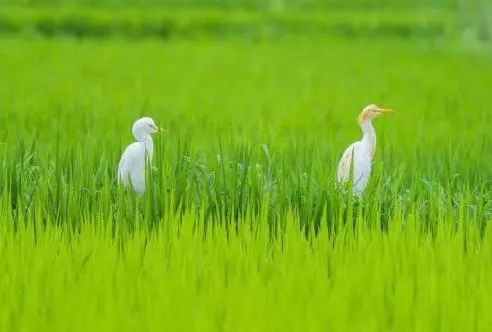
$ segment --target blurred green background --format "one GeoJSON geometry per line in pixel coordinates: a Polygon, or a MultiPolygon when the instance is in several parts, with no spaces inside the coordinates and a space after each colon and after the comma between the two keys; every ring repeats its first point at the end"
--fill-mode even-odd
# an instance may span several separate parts
{"type": "Polygon", "coordinates": [[[221,1],[217,0],[203,1],[140,1],[46,0],[40,1],[2,0],[0,7],[0,33],[35,33],[47,36],[61,35],[88,36],[101,36],[116,35],[134,37],[150,37],[169,38],[179,36],[183,37],[235,35],[252,38],[273,38],[294,33],[318,33],[352,37],[382,36],[387,35],[406,37],[416,36],[425,37],[452,37],[468,40],[490,41],[491,37],[491,16],[492,10],[490,2],[482,0],[471,1],[459,0],[408,0],[392,1],[386,0],[374,1],[364,0],[342,1],[338,0],[274,1],[221,1]]]}
{"type": "Polygon", "coordinates": [[[376,331],[393,330],[486,330],[490,325],[492,278],[492,135],[492,22],[491,1],[435,0],[222,1],[0,0],[0,321],[0,330],[159,330],[336,330],[376,331]],[[370,185],[361,203],[339,194],[334,184],[337,163],[344,149],[361,135],[356,119],[363,106],[372,102],[398,111],[375,122],[378,144],[370,185]],[[168,129],[167,134],[156,136],[155,168],[149,174],[149,188],[141,200],[117,187],[116,170],[122,150],[133,140],[130,130],[133,120],[146,114],[168,129]]]}

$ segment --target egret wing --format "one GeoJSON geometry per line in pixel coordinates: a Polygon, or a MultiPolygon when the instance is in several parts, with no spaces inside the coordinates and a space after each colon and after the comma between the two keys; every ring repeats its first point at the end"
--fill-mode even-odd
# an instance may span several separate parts
{"type": "Polygon", "coordinates": [[[121,159],[118,169],[118,174],[119,180],[126,186],[132,185],[135,190],[140,193],[144,191],[145,185],[145,146],[139,142],[135,142],[128,146],[124,152],[121,159]]]}
{"type": "Polygon", "coordinates": [[[352,162],[352,157],[355,153],[356,145],[358,143],[353,143],[345,150],[339,163],[337,169],[337,179],[340,183],[348,181],[350,176],[350,170],[352,162]]]}
{"type": "Polygon", "coordinates": [[[129,155],[129,150],[130,146],[124,150],[118,166],[118,183],[121,183],[126,186],[128,185],[129,179],[130,171],[128,163],[129,155]]]}

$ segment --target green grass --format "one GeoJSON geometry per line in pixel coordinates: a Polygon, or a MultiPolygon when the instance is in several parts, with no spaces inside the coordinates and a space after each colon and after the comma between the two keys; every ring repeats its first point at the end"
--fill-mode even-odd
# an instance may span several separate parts
{"type": "Polygon", "coordinates": [[[0,330],[229,330],[486,330],[491,323],[492,262],[491,137],[492,70],[489,44],[471,45],[456,37],[416,38],[381,35],[373,38],[339,38],[317,35],[287,35],[277,39],[251,39],[244,36],[133,40],[122,37],[75,39],[64,35],[50,40],[38,35],[4,35],[0,40],[0,299],[0,330]],[[355,120],[361,108],[372,102],[398,110],[394,114],[377,120],[378,146],[371,183],[362,202],[354,202],[334,189],[335,169],[344,147],[361,136],[355,120]],[[115,171],[122,150],[132,139],[129,132],[133,120],[147,114],[169,129],[168,134],[156,137],[155,171],[149,176],[150,188],[140,200],[117,188],[115,171]]]}
{"type": "Polygon", "coordinates": [[[489,227],[485,240],[481,240],[473,228],[466,230],[466,222],[457,228],[446,222],[436,223],[436,236],[420,233],[417,218],[405,218],[406,227],[402,229],[403,218],[393,217],[388,232],[369,227],[361,220],[355,229],[350,226],[342,227],[335,235],[327,236],[325,226],[320,231],[320,235],[307,239],[299,232],[296,218],[286,217],[287,227],[278,239],[271,241],[268,235],[268,226],[263,218],[239,225],[237,232],[228,232],[224,226],[203,229],[203,219],[187,215],[179,218],[168,217],[152,235],[141,228],[123,242],[113,239],[101,218],[85,225],[75,237],[58,228],[50,227],[36,235],[31,224],[15,233],[2,227],[2,243],[1,268],[7,271],[2,280],[2,330],[83,330],[92,329],[129,330],[273,330],[386,330],[486,330],[490,324],[491,260],[492,241],[489,227]],[[464,249],[463,239],[469,241],[464,249]]]}
{"type": "Polygon", "coordinates": [[[227,10],[240,8],[245,9],[267,11],[302,10],[311,9],[323,10],[348,9],[380,9],[384,8],[401,9],[419,8],[452,9],[462,6],[482,4],[486,4],[484,0],[477,0],[469,3],[456,0],[401,0],[397,1],[385,0],[372,1],[368,0],[353,0],[349,1],[333,0],[241,0],[234,1],[230,0],[103,0],[99,1],[95,0],[3,0],[2,4],[5,6],[23,6],[38,7],[49,6],[53,7],[82,6],[114,8],[125,7],[145,7],[150,8],[155,7],[178,8],[218,8],[227,10]]]}
{"type": "MultiPolygon", "coordinates": [[[[463,25],[455,11],[420,9],[405,11],[392,10],[363,12],[359,11],[313,12],[271,12],[236,10],[226,12],[222,10],[201,10],[157,8],[100,8],[96,9],[79,7],[45,8],[27,8],[21,7],[0,11],[0,33],[7,34],[38,35],[48,37],[64,36],[85,37],[124,37],[132,39],[159,38],[166,40],[180,38],[226,37],[237,36],[254,40],[263,39],[277,39],[287,35],[308,33],[322,35],[330,35],[354,38],[381,36],[420,37],[439,37],[451,35],[463,25]]],[[[478,25],[476,15],[472,15],[473,25],[478,25]]],[[[483,23],[484,29],[489,27],[483,23]]]]}

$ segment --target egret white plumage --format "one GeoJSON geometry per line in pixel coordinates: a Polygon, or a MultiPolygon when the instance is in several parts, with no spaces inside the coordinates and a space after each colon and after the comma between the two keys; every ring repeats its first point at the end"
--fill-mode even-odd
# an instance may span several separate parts
{"type": "Polygon", "coordinates": [[[153,142],[151,134],[158,132],[159,128],[155,124],[154,120],[148,117],[144,117],[139,119],[133,124],[132,131],[136,141],[128,146],[123,153],[118,168],[118,183],[120,183],[127,187],[131,185],[137,194],[142,194],[145,190],[145,171],[147,164],[151,164],[153,156],[153,142]]]}
{"type": "Polygon", "coordinates": [[[358,118],[358,122],[362,130],[363,136],[361,140],[353,143],[346,149],[338,165],[337,172],[337,180],[339,184],[347,183],[350,178],[350,170],[353,169],[353,196],[361,197],[367,185],[371,173],[372,161],[374,157],[376,148],[376,134],[372,122],[375,118],[394,110],[381,108],[372,104],[364,108],[358,118]]]}

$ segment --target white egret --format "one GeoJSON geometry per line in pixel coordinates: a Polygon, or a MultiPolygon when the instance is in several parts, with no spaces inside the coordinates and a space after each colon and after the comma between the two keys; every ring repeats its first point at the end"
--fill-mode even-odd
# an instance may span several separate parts
{"type": "Polygon", "coordinates": [[[133,124],[132,131],[136,141],[128,146],[123,153],[118,168],[118,183],[122,183],[127,188],[130,184],[138,194],[142,194],[145,190],[145,175],[146,163],[151,164],[153,155],[153,142],[151,134],[158,132],[159,128],[155,124],[154,120],[148,117],[144,117],[139,119],[133,124]]]}
{"type": "Polygon", "coordinates": [[[369,105],[363,109],[358,118],[358,122],[362,130],[363,136],[361,140],[353,143],[346,149],[338,165],[337,172],[337,181],[341,184],[346,183],[350,178],[350,170],[353,169],[353,195],[360,198],[364,191],[368,182],[371,172],[372,161],[375,154],[376,146],[376,136],[372,121],[383,114],[394,111],[393,110],[380,108],[375,105],[369,105]]]}

